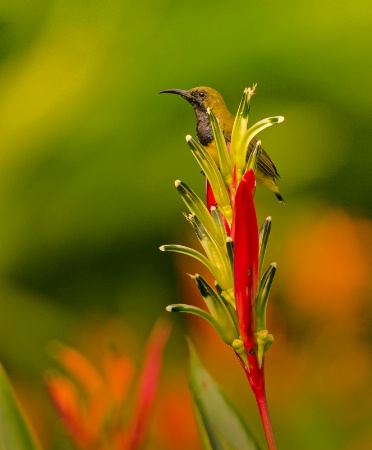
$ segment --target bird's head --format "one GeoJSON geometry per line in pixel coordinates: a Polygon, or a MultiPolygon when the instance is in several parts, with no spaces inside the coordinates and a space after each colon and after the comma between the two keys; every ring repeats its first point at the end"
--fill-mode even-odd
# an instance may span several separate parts
{"type": "Polygon", "coordinates": [[[201,86],[189,90],[173,89],[169,89],[158,92],[161,93],[170,93],[180,95],[192,105],[195,111],[204,112],[209,108],[214,112],[216,112],[220,109],[226,109],[225,103],[220,93],[217,91],[209,87],[201,86]]]}
{"type": "Polygon", "coordinates": [[[197,119],[197,134],[199,141],[202,145],[206,145],[214,140],[209,120],[207,109],[210,108],[217,118],[220,124],[222,130],[227,141],[230,141],[232,126],[233,128],[234,117],[229,111],[220,93],[209,87],[201,86],[189,90],[173,89],[164,90],[158,93],[168,93],[180,95],[192,105],[197,119]]]}

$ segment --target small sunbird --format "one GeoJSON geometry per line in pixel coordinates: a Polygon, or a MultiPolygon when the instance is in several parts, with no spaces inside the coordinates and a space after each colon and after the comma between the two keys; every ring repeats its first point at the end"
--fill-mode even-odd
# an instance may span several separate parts
{"type": "MultiPolygon", "coordinates": [[[[196,116],[197,124],[196,128],[198,140],[206,149],[217,165],[219,167],[218,155],[207,113],[207,107],[211,110],[217,118],[226,142],[230,142],[235,118],[228,109],[221,94],[217,91],[209,87],[202,86],[193,88],[189,90],[173,89],[160,90],[159,94],[164,93],[178,94],[192,105],[196,116]]],[[[271,159],[262,148],[258,160],[256,176],[257,184],[273,192],[280,202],[284,202],[276,182],[280,177],[275,165],[271,159]]],[[[252,151],[253,151],[258,140],[254,137],[248,145],[247,159],[252,151]]]]}

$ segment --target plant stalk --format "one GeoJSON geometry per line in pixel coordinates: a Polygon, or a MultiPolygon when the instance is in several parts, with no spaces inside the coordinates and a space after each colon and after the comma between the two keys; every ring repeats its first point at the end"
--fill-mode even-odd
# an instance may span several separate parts
{"type": "Polygon", "coordinates": [[[246,366],[238,354],[237,356],[239,361],[243,368],[255,396],[259,411],[268,447],[268,450],[277,450],[267,403],[265,388],[265,382],[263,366],[259,369],[255,354],[247,358],[251,361],[248,365],[250,369],[246,366]]]}
{"type": "Polygon", "coordinates": [[[266,396],[265,390],[264,388],[258,390],[255,394],[256,399],[259,410],[260,415],[263,426],[266,439],[269,450],[275,450],[277,449],[273,432],[269,413],[266,396]]]}

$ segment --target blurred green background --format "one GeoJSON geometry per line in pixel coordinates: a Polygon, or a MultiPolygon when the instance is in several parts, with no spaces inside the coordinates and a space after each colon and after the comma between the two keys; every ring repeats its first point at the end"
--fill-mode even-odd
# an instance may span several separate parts
{"type": "MultiPolygon", "coordinates": [[[[81,335],[116,317],[124,321],[136,337],[126,343],[140,355],[148,332],[167,304],[180,301],[194,303],[198,300],[185,273],[200,270],[194,263],[157,251],[163,243],[196,243],[181,212],[185,209],[172,183],[180,178],[202,194],[204,181],[183,137],[195,133],[195,120],[190,106],[176,96],[155,96],[161,89],[212,86],[221,92],[232,112],[236,112],[244,87],[259,83],[251,108],[252,122],[273,115],[284,115],[287,121],[260,134],[265,148],[274,160],[282,177],[280,187],[287,204],[283,208],[269,192],[257,191],[259,221],[272,214],[273,226],[269,258],[278,262],[269,326],[277,340],[267,359],[268,396],[279,449],[301,449],[347,450],[372,448],[372,337],[371,276],[372,160],[370,122],[372,105],[370,1],[257,2],[243,1],[132,2],[126,1],[2,0],[0,16],[0,356],[48,449],[69,448],[60,441],[56,415],[48,405],[43,386],[42,372],[52,364],[45,349],[49,341],[55,338],[76,346],[81,335]]],[[[164,368],[164,378],[176,380],[186,389],[187,352],[183,336],[191,333],[207,367],[252,424],[258,424],[256,406],[233,355],[194,319],[173,315],[175,325],[164,368]]],[[[149,441],[148,449],[176,448],[158,436],[149,441]]],[[[181,387],[173,385],[175,400],[181,387]]],[[[197,441],[185,448],[200,448],[197,441]]]]}

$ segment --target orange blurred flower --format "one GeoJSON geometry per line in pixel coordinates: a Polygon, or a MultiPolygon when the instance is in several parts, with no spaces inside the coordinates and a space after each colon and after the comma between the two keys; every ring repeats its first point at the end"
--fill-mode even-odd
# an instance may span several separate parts
{"type": "Polygon", "coordinates": [[[283,272],[289,277],[285,284],[291,288],[286,290],[286,298],[307,314],[326,320],[331,319],[333,326],[336,322],[342,327],[346,324],[350,327],[354,325],[355,320],[358,316],[362,300],[366,295],[370,281],[370,255],[365,251],[369,245],[367,240],[372,228],[371,223],[363,223],[352,218],[343,210],[332,210],[325,212],[320,218],[307,220],[301,225],[297,225],[291,233],[291,238],[287,246],[287,256],[288,270],[283,272]]]}
{"type": "Polygon", "coordinates": [[[65,428],[77,449],[94,450],[138,449],[141,445],[146,431],[152,406],[157,388],[163,351],[170,333],[170,327],[167,323],[159,322],[155,327],[148,341],[142,371],[139,377],[137,395],[134,401],[134,406],[132,414],[128,413],[127,408],[128,392],[134,380],[135,372],[134,364],[131,359],[121,353],[113,346],[107,348],[102,358],[101,370],[97,369],[84,355],[72,348],[56,342],[51,344],[51,353],[62,367],[64,374],[51,369],[46,375],[46,384],[51,398],[61,418],[65,428]]]}

